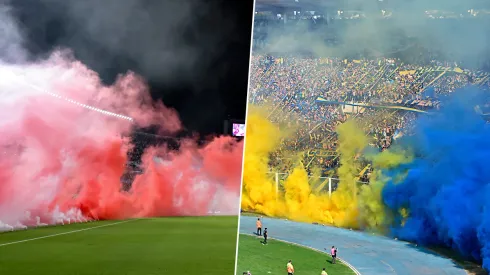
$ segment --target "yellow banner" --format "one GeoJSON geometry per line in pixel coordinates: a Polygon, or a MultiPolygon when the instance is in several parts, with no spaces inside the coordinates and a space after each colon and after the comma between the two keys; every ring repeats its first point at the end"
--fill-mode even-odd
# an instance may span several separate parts
{"type": "MultiPolygon", "coordinates": [[[[399,74],[403,76],[404,75],[421,75],[425,73],[439,72],[452,72],[456,73],[467,74],[467,72],[462,69],[458,67],[453,68],[449,67],[437,66],[438,67],[429,68],[419,67],[418,69],[414,70],[410,70],[400,71],[399,74]]],[[[479,72],[480,77],[483,75],[488,75],[487,73],[483,73],[479,72]]]]}
{"type": "Polygon", "coordinates": [[[314,150],[308,150],[306,153],[307,156],[312,157],[314,156],[319,157],[328,157],[335,156],[337,155],[336,151],[328,150],[316,149],[312,149],[314,150]]]}
{"type": "Polygon", "coordinates": [[[401,71],[398,73],[402,76],[407,75],[412,75],[416,73],[416,70],[409,70],[405,71],[401,71]]]}

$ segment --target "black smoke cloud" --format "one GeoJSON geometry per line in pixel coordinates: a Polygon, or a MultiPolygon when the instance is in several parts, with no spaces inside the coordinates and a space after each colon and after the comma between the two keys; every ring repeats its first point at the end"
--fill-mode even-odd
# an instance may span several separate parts
{"type": "Polygon", "coordinates": [[[56,47],[65,47],[73,49],[77,58],[88,64],[97,71],[109,71],[113,68],[130,68],[147,77],[164,83],[186,81],[191,78],[199,79],[212,65],[214,60],[221,55],[226,45],[225,36],[232,36],[236,26],[232,21],[226,19],[226,12],[218,5],[191,0],[175,1],[131,0],[106,0],[102,1],[92,0],[25,0],[21,1],[11,1],[11,9],[26,35],[25,46],[33,54],[32,59],[48,53],[56,47]],[[221,21],[220,31],[208,26],[221,21]]]}
{"type": "Polygon", "coordinates": [[[21,0],[0,0],[0,59],[10,62],[32,62],[45,58],[57,48],[70,49],[76,58],[97,72],[106,84],[111,84],[119,74],[133,71],[143,76],[149,83],[154,100],[163,99],[164,103],[178,110],[184,123],[190,130],[205,133],[213,133],[222,130],[222,122],[228,116],[239,118],[245,115],[246,88],[250,37],[250,31],[252,11],[252,1],[241,1],[234,4],[230,1],[158,0],[21,0]],[[237,4],[244,11],[251,11],[245,17],[237,12],[237,4]]]}

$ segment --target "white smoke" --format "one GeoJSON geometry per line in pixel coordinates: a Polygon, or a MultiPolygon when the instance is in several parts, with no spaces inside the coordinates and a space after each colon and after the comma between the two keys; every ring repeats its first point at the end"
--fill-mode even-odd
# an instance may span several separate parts
{"type": "Polygon", "coordinates": [[[17,63],[26,61],[28,56],[27,52],[24,49],[24,38],[19,26],[12,15],[12,10],[9,4],[8,0],[0,0],[0,64],[4,62],[15,62],[17,63]]]}

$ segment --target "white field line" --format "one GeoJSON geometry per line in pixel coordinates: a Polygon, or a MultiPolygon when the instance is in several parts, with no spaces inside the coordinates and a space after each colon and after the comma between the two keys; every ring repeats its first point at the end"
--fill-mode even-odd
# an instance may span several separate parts
{"type": "Polygon", "coordinates": [[[75,233],[104,227],[112,226],[132,221],[136,221],[134,220],[126,220],[124,221],[116,222],[114,223],[97,226],[90,227],[77,230],[70,231],[54,234],[33,238],[17,241],[6,243],[0,244],[0,247],[26,242],[31,241],[48,238],[75,233]]]}
{"type": "MultiPolygon", "coordinates": [[[[281,239],[268,237],[268,239],[276,240],[282,242],[296,246],[301,247],[315,251],[323,254],[327,254],[327,255],[329,254],[321,250],[308,246],[296,243],[291,242],[284,240],[281,239]]],[[[361,275],[361,273],[353,266],[345,260],[340,258],[341,257],[337,257],[337,260],[341,262],[348,267],[357,275],[361,275]]],[[[246,233],[239,233],[243,235],[253,236],[257,237],[257,235],[246,233]]]]}

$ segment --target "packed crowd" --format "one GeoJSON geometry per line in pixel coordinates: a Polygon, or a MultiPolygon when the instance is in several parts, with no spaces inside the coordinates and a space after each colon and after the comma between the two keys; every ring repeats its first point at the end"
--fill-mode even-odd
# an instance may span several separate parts
{"type": "Polygon", "coordinates": [[[144,173],[145,168],[142,162],[142,158],[147,149],[153,146],[161,146],[164,144],[171,150],[178,148],[178,139],[169,137],[160,136],[148,133],[135,131],[127,140],[129,143],[130,150],[128,152],[128,160],[126,164],[126,169],[124,174],[121,179],[126,189],[130,187],[135,177],[140,174],[144,173]]]}
{"type": "MultiPolygon", "coordinates": [[[[252,64],[250,86],[250,100],[252,104],[269,106],[272,119],[282,122],[297,129],[295,136],[283,141],[283,151],[306,152],[305,161],[308,167],[312,164],[323,168],[323,174],[330,174],[338,164],[338,159],[335,153],[336,145],[335,127],[351,117],[356,117],[366,133],[373,137],[374,145],[383,150],[389,147],[399,136],[410,133],[409,129],[418,114],[412,111],[375,108],[346,108],[345,102],[373,105],[402,105],[409,101],[417,100],[430,103],[425,107],[417,106],[418,109],[430,108],[436,106],[437,98],[468,84],[474,84],[489,87],[490,83],[488,74],[460,69],[454,64],[433,61],[425,66],[419,66],[404,64],[399,60],[393,59],[363,60],[347,60],[331,58],[270,57],[261,55],[252,57],[252,64]],[[330,104],[320,104],[316,102],[317,97],[323,97],[330,104]]],[[[271,164],[281,170],[292,164],[285,161],[284,152],[280,150],[273,154],[271,164]]]]}

